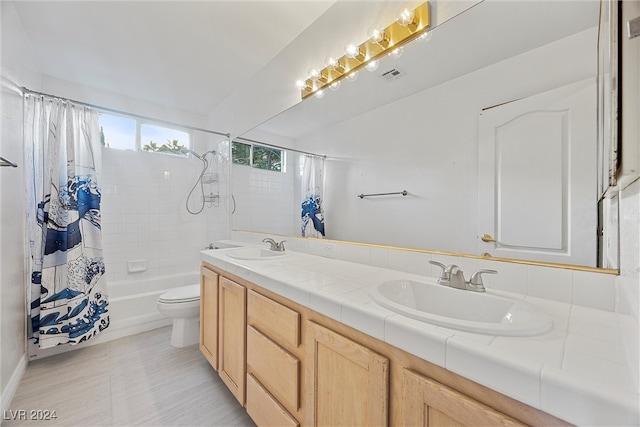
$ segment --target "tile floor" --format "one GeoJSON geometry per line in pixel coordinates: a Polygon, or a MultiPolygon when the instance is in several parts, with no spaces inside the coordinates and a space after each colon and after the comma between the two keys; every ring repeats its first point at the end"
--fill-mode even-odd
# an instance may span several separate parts
{"type": "Polygon", "coordinates": [[[159,329],[31,362],[28,367],[9,409],[3,415],[3,426],[136,426],[255,426],[253,422],[200,353],[197,345],[179,349],[170,346],[170,327],[159,329]],[[56,420],[29,419],[47,415],[47,411],[55,411],[56,420]]]}

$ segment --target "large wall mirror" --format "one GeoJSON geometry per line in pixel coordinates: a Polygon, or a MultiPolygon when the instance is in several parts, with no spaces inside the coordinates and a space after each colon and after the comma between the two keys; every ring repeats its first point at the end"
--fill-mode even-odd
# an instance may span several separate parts
{"type": "MultiPolygon", "coordinates": [[[[596,1],[484,1],[433,28],[426,42],[411,41],[399,58],[384,58],[375,72],[360,71],[356,81],[343,81],[338,91],[328,91],[322,99],[309,98],[241,136],[251,140],[325,155],[323,197],[326,238],[331,239],[439,251],[611,269],[617,269],[617,201],[615,193],[605,196],[611,153],[611,90],[606,85],[610,60],[598,46],[610,31],[607,4],[596,1]],[[400,193],[408,193],[360,198],[359,194],[400,193]]],[[[281,172],[259,170],[242,165],[233,165],[233,191],[237,207],[233,217],[233,229],[300,236],[301,169],[304,155],[289,151],[281,172]]]]}

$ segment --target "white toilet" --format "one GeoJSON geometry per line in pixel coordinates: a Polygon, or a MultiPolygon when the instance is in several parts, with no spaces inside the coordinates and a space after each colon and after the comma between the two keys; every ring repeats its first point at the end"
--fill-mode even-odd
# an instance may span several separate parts
{"type": "Polygon", "coordinates": [[[166,316],[173,318],[171,345],[175,347],[184,347],[199,343],[199,318],[200,296],[200,284],[195,284],[174,289],[163,294],[159,298],[157,305],[159,311],[166,316]]]}

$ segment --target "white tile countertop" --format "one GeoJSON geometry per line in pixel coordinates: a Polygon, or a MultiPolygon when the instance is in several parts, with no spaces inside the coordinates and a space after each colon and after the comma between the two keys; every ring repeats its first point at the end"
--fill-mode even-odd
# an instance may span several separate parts
{"type": "Polygon", "coordinates": [[[286,256],[265,260],[246,260],[231,258],[226,253],[232,249],[204,250],[200,254],[203,261],[244,279],[369,335],[469,379],[576,425],[600,425],[605,426],[640,425],[639,394],[623,349],[619,314],[531,296],[488,289],[487,292],[525,301],[533,307],[550,315],[554,323],[553,329],[544,335],[522,338],[469,333],[436,326],[400,315],[379,306],[369,297],[368,287],[385,281],[398,279],[425,280],[425,276],[291,251],[286,256]]]}

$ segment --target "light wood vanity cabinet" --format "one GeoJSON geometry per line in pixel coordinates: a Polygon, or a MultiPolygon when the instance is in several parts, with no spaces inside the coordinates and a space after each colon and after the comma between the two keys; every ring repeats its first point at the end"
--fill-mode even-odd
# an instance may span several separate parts
{"type": "Polygon", "coordinates": [[[389,359],[360,344],[314,322],[307,322],[306,327],[306,370],[307,374],[306,393],[308,400],[306,421],[308,425],[337,426],[384,426],[388,425],[389,379],[389,359]]]}
{"type": "Polygon", "coordinates": [[[565,422],[380,341],[215,267],[204,265],[202,271],[201,350],[215,369],[215,346],[218,346],[217,368],[221,377],[258,426],[340,425],[361,426],[405,425],[410,426],[518,426],[525,425],[568,426],[565,422]]]}
{"type": "Polygon", "coordinates": [[[402,406],[404,425],[431,427],[437,426],[456,427],[494,426],[521,427],[525,425],[462,394],[424,376],[410,370],[403,369],[402,406]]]}

